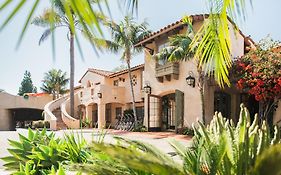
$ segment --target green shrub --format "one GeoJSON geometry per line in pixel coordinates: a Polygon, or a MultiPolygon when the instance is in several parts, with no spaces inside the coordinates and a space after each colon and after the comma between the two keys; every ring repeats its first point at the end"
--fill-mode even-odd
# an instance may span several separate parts
{"type": "Polygon", "coordinates": [[[33,121],[32,123],[32,127],[33,129],[42,128],[50,128],[50,122],[49,121],[39,120],[37,121],[33,121]]]}
{"type": "Polygon", "coordinates": [[[134,132],[147,132],[148,130],[146,127],[141,124],[137,124],[132,130],[134,132]]]}
{"type": "Polygon", "coordinates": [[[87,118],[83,120],[80,120],[80,126],[84,128],[87,127],[85,128],[90,128],[91,126],[91,121],[87,118]]]}
{"type": "Polygon", "coordinates": [[[183,134],[186,135],[190,136],[194,136],[194,129],[192,128],[184,128],[183,130],[183,134]]]}
{"type": "Polygon", "coordinates": [[[8,149],[8,150],[11,155],[1,159],[7,163],[3,165],[8,169],[14,170],[18,173],[27,170],[25,169],[31,170],[36,174],[48,174],[53,169],[58,170],[60,163],[65,162],[81,163],[86,162],[89,155],[86,149],[86,141],[78,136],[76,138],[74,134],[65,135],[63,139],[55,138],[55,135],[52,131],[49,135],[44,128],[42,132],[36,131],[32,131],[30,128],[28,131],[28,136],[26,137],[20,134],[19,135],[19,141],[8,140],[12,148],[8,149]]]}

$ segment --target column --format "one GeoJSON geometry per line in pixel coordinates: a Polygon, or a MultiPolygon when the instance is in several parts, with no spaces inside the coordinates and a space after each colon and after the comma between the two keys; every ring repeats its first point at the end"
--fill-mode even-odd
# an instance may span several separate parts
{"type": "Polygon", "coordinates": [[[105,104],[98,104],[98,129],[104,129],[106,124],[105,119],[105,104]]]}
{"type": "Polygon", "coordinates": [[[88,105],[87,107],[86,105],[86,120],[87,118],[89,122],[92,122],[93,118],[92,120],[92,116],[93,106],[92,105],[88,105]]]}
{"type": "Polygon", "coordinates": [[[148,122],[149,108],[149,102],[148,98],[149,98],[147,93],[143,94],[145,95],[144,102],[144,120],[143,124],[147,129],[148,127],[148,122]]]}

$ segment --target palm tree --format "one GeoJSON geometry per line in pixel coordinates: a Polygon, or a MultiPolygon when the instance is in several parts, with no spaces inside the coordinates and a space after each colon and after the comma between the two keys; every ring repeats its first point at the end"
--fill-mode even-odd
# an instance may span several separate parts
{"type": "Polygon", "coordinates": [[[103,46],[110,51],[115,53],[120,52],[122,52],[122,55],[121,60],[125,61],[127,65],[130,82],[131,94],[132,98],[133,112],[135,119],[135,125],[137,121],[137,119],[135,102],[135,98],[133,86],[131,70],[131,64],[132,56],[141,52],[142,51],[142,47],[134,47],[134,46],[138,41],[142,39],[148,34],[149,34],[149,30],[147,28],[148,24],[145,22],[138,24],[134,21],[133,22],[133,18],[129,16],[125,16],[124,21],[122,21],[118,24],[117,24],[113,22],[108,22],[107,25],[109,27],[111,34],[112,40],[99,40],[102,42],[100,42],[94,38],[93,40],[100,43],[98,44],[103,46]]]}
{"type": "MultiPolygon", "coordinates": [[[[225,83],[230,86],[229,77],[229,69],[231,66],[231,60],[230,53],[231,43],[229,33],[230,29],[228,27],[228,16],[229,14],[231,19],[245,19],[246,2],[252,2],[252,0],[205,0],[209,2],[208,8],[210,6],[209,14],[210,12],[209,20],[205,20],[204,24],[193,40],[192,47],[199,47],[194,56],[199,59],[199,66],[203,67],[205,64],[207,68],[205,74],[213,74],[219,85],[223,87],[225,83]],[[207,65],[214,65],[214,69],[209,66],[207,65]]],[[[78,16],[82,23],[82,28],[87,29],[87,25],[91,26],[91,31],[100,31],[95,33],[103,34],[100,26],[96,19],[96,14],[97,14],[89,4],[92,2],[98,3],[100,8],[100,12],[102,12],[101,5],[100,7],[101,0],[64,0],[65,4],[70,4],[61,8],[68,12],[64,15],[69,19],[69,24],[73,31],[74,36],[75,34],[75,20],[73,20],[72,15],[78,16]],[[70,8],[71,10],[74,13],[70,13],[70,8]]],[[[0,32],[23,7],[25,3],[30,2],[22,0],[17,3],[17,4],[0,27],[0,32]]],[[[30,11],[20,36],[18,44],[19,45],[25,33],[31,17],[38,6],[40,0],[35,0],[33,5],[30,11]]],[[[138,4],[139,0],[124,0],[124,4],[128,7],[126,8],[133,11],[138,9],[138,4]]],[[[14,0],[6,0],[0,4],[0,12],[7,9],[14,0]]],[[[106,3],[107,8],[108,6],[108,0],[104,0],[106,3]]]]}
{"type": "MultiPolygon", "coordinates": [[[[43,33],[39,41],[39,45],[46,40],[55,29],[62,28],[62,27],[67,28],[68,32],[67,36],[69,41],[70,47],[70,114],[73,118],[74,116],[74,64],[75,66],[74,59],[74,48],[75,30],[79,30],[86,37],[90,35],[90,31],[88,27],[83,25],[85,25],[85,22],[75,13],[75,9],[73,9],[71,5],[62,0],[51,0],[53,7],[45,10],[43,14],[33,19],[32,24],[42,27],[47,28],[43,33]],[[69,22],[73,20],[74,22],[74,26],[72,26],[71,22],[69,22]]],[[[104,17],[100,14],[95,18],[100,20],[104,17]]],[[[79,43],[77,43],[78,45],[79,47],[79,43]]]]}
{"type": "Polygon", "coordinates": [[[54,100],[59,97],[57,96],[60,94],[64,94],[66,91],[66,87],[69,81],[69,80],[66,76],[66,72],[62,72],[62,70],[50,69],[52,70],[50,70],[44,74],[44,79],[42,80],[43,84],[42,83],[41,89],[42,91],[53,95],[53,100],[54,100]]]}

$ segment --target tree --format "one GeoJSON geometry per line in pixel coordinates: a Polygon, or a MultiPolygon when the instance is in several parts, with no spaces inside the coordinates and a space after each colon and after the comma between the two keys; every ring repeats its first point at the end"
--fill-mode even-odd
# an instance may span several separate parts
{"type": "Polygon", "coordinates": [[[33,84],[31,77],[31,73],[29,71],[25,71],[23,79],[21,83],[21,87],[19,89],[18,95],[23,96],[23,94],[28,93],[37,93],[37,89],[33,84]]]}
{"type": "MultiPolygon", "coordinates": [[[[75,65],[74,60],[74,40],[76,35],[75,34],[75,30],[77,30],[81,31],[83,35],[87,37],[90,36],[90,31],[87,26],[82,26],[86,23],[75,13],[75,9],[66,1],[60,0],[51,0],[52,4],[53,4],[53,8],[46,9],[42,15],[37,17],[33,19],[32,24],[42,27],[47,28],[42,35],[39,41],[39,45],[49,37],[52,32],[56,29],[63,27],[67,28],[68,32],[67,34],[70,46],[70,114],[73,118],[74,116],[74,68],[75,65]],[[74,26],[72,25],[70,21],[74,21],[74,26]]],[[[100,20],[104,18],[100,13],[99,15],[94,17],[100,20]]],[[[78,40],[76,40],[78,45],[79,47],[80,45],[78,41],[78,40]]]]}
{"type": "MultiPolygon", "coordinates": [[[[201,28],[194,38],[191,47],[196,47],[198,48],[195,53],[195,57],[199,59],[199,67],[204,68],[206,75],[213,75],[218,84],[222,87],[226,84],[230,87],[229,74],[229,70],[232,65],[231,55],[230,51],[231,45],[230,32],[228,16],[229,15],[231,19],[245,19],[245,7],[246,2],[252,2],[252,0],[205,0],[209,3],[208,5],[210,14],[207,21],[205,20],[201,28]],[[215,65],[213,66],[207,66],[209,65],[215,65]]],[[[76,34],[75,29],[76,22],[72,17],[72,15],[78,16],[84,30],[89,28],[86,26],[90,26],[91,31],[95,34],[99,33],[102,34],[102,31],[96,17],[98,15],[89,4],[92,2],[97,2],[101,13],[103,11],[100,4],[101,2],[105,2],[107,8],[108,6],[108,1],[92,0],[63,0],[65,6],[62,7],[64,11],[69,12],[65,14],[74,35],[76,34]]],[[[28,1],[20,1],[4,22],[0,27],[0,31],[4,28],[15,15],[24,5],[28,1]]],[[[19,43],[20,43],[24,35],[30,19],[41,0],[36,0],[28,16],[19,39],[19,43]]],[[[126,0],[122,1],[129,10],[137,10],[139,0],[126,0]]],[[[5,9],[7,9],[13,0],[6,0],[4,3],[0,4],[0,12],[5,9]]],[[[53,24],[57,19],[51,19],[53,24]]],[[[234,26],[234,30],[238,31],[238,28],[234,26]]],[[[55,18],[55,16],[50,17],[55,18]]]]}
{"type": "Polygon", "coordinates": [[[138,24],[134,22],[132,17],[128,16],[126,16],[123,21],[122,21],[118,24],[117,24],[113,22],[108,22],[107,25],[109,27],[111,34],[112,40],[94,39],[96,42],[100,43],[99,45],[103,46],[110,51],[114,53],[121,52],[122,52],[122,56],[121,59],[126,62],[128,70],[130,82],[131,93],[132,97],[133,111],[135,119],[135,124],[137,124],[137,119],[135,102],[135,98],[132,79],[131,68],[131,60],[133,55],[141,52],[142,51],[142,47],[134,47],[135,44],[146,36],[149,32],[147,28],[148,24],[145,22],[138,24]]]}
{"type": "Polygon", "coordinates": [[[44,79],[42,80],[43,84],[42,83],[41,89],[42,91],[53,95],[53,100],[54,100],[59,97],[59,94],[64,94],[66,91],[66,87],[69,81],[69,80],[66,76],[66,72],[62,72],[62,70],[50,69],[52,70],[50,70],[44,74],[44,79]]]}
{"type": "Polygon", "coordinates": [[[270,123],[274,109],[278,103],[278,101],[281,97],[281,51],[280,44],[271,40],[262,40],[257,46],[256,50],[252,50],[248,53],[235,61],[234,66],[233,74],[237,87],[241,90],[251,95],[254,95],[255,99],[260,102],[262,107],[261,119],[269,119],[270,123]]]}

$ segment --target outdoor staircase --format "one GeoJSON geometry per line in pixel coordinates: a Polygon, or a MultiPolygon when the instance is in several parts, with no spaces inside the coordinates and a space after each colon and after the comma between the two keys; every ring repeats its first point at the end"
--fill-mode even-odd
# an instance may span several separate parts
{"type": "Polygon", "coordinates": [[[60,130],[67,129],[67,127],[65,123],[63,121],[61,115],[61,110],[62,109],[58,108],[53,111],[52,112],[55,116],[57,119],[56,126],[57,130],[60,130]]]}

